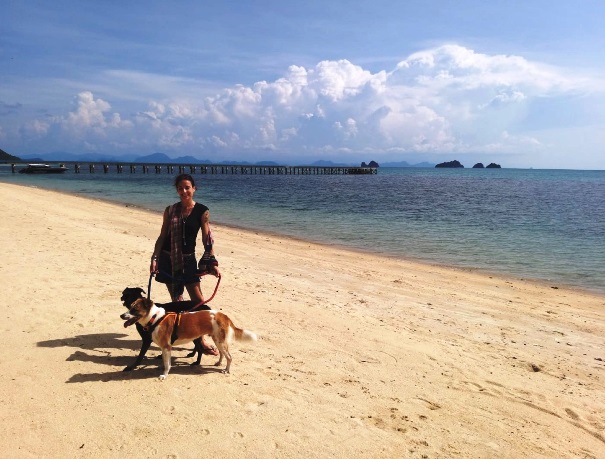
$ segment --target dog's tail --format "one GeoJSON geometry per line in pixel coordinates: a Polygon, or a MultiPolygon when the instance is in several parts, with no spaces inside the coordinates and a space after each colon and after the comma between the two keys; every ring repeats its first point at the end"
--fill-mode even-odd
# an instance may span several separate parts
{"type": "Polygon", "coordinates": [[[238,328],[231,324],[232,327],[234,332],[234,336],[235,340],[240,341],[249,341],[253,342],[257,341],[258,337],[257,336],[254,332],[247,330],[238,328]]]}
{"type": "Polygon", "coordinates": [[[250,341],[252,342],[257,341],[258,337],[254,332],[236,327],[229,317],[219,312],[215,315],[215,319],[218,322],[224,321],[228,323],[229,334],[237,341],[250,341]]]}

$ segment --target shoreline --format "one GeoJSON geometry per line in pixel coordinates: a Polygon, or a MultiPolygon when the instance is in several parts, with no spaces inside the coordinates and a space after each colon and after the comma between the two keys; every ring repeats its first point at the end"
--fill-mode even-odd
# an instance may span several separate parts
{"type": "MultiPolygon", "coordinates": [[[[0,229],[3,257],[0,269],[6,292],[0,301],[5,342],[2,402],[0,447],[18,457],[197,457],[209,450],[216,458],[432,457],[548,458],[601,457],[605,441],[605,298],[599,295],[393,259],[226,227],[213,224],[223,282],[210,306],[227,314],[237,326],[259,334],[257,344],[233,342],[231,375],[222,374],[214,365],[216,359],[205,355],[201,366],[192,367],[186,355],[192,345],[175,346],[172,371],[165,382],[158,381],[162,364],[154,345],[143,365],[130,373],[121,371],[137,356],[141,341],[135,329],[122,327],[120,294],[124,287],[147,287],[149,258],[161,221],[156,212],[42,189],[0,183],[1,216],[6,223],[0,229]]],[[[152,299],[168,302],[166,289],[154,283],[152,299]]],[[[214,279],[202,281],[205,292],[214,287],[214,279]]]]}
{"type": "MultiPolygon", "coordinates": [[[[540,287],[557,289],[562,288],[588,294],[605,297],[605,292],[598,288],[591,288],[572,284],[561,281],[554,281],[509,273],[480,267],[455,265],[413,257],[409,257],[381,252],[373,252],[356,247],[337,243],[328,243],[261,229],[225,223],[220,221],[220,217],[215,219],[211,216],[211,227],[220,226],[235,230],[253,233],[281,239],[313,244],[327,249],[334,248],[360,254],[371,255],[381,258],[401,261],[405,263],[411,263],[449,270],[473,273],[490,277],[496,277],[510,281],[532,283],[540,287]]],[[[137,209],[157,215],[161,218],[162,211],[147,208],[133,203],[91,196],[59,190],[52,190],[37,186],[0,182],[13,186],[38,189],[69,196],[75,196],[80,198],[112,204],[121,207],[137,209]]]]}

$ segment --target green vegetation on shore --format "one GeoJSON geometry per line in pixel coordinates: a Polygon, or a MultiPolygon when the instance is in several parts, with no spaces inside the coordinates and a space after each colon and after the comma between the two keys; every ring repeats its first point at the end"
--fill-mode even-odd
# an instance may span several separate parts
{"type": "Polygon", "coordinates": [[[6,152],[1,149],[0,150],[0,162],[17,161],[21,161],[21,159],[6,152]]]}

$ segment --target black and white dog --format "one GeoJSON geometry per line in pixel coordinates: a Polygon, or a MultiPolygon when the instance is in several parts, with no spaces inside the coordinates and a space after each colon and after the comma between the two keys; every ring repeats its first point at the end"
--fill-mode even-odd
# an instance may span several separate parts
{"type": "MultiPolygon", "coordinates": [[[[133,364],[125,367],[123,371],[130,371],[140,365],[148,350],[152,342],[151,333],[143,328],[135,319],[125,322],[124,326],[127,327],[136,322],[136,328],[142,340],[142,345],[140,351],[133,364]]],[[[130,309],[132,304],[139,298],[143,298],[144,290],[138,287],[134,288],[126,287],[122,293],[121,300],[126,308],[130,309]]],[[[188,311],[196,305],[194,301],[187,301],[173,302],[161,304],[156,305],[162,308],[167,312],[181,312],[188,311]]],[[[191,365],[199,365],[202,357],[202,352],[198,351],[203,348],[200,338],[194,341],[195,349],[186,357],[194,357],[197,352],[197,360],[191,365]]],[[[195,309],[198,310],[208,310],[212,309],[205,304],[195,309]]],[[[210,352],[211,355],[216,355],[219,353],[210,352]]]]}

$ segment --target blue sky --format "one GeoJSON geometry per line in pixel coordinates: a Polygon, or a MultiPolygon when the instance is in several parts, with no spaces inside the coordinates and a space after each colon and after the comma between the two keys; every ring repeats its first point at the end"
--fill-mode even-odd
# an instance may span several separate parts
{"type": "Polygon", "coordinates": [[[310,163],[319,159],[341,162],[379,161],[436,162],[458,159],[468,167],[477,162],[496,162],[506,167],[605,169],[605,35],[602,31],[605,2],[500,1],[438,0],[408,1],[383,0],[278,2],[270,1],[30,1],[0,0],[4,17],[0,29],[0,148],[17,156],[57,151],[131,156],[162,152],[174,157],[189,155],[205,160],[273,160],[286,164],[310,163]]]}

